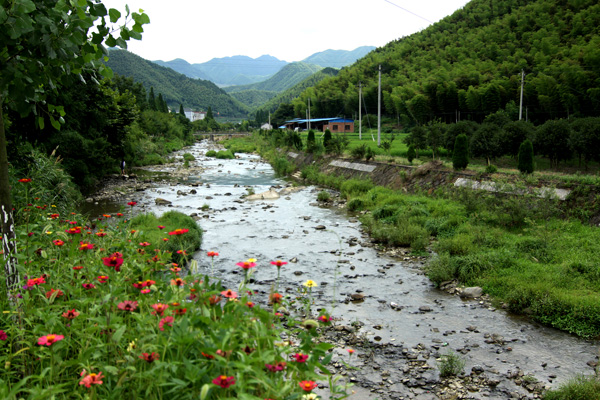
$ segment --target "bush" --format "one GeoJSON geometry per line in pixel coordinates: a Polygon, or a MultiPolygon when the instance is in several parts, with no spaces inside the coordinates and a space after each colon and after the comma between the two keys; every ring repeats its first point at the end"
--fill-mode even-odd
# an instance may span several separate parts
{"type": "Polygon", "coordinates": [[[563,385],[558,389],[547,391],[542,398],[545,400],[600,400],[600,379],[596,376],[580,376],[573,379],[563,385]]]}
{"type": "Polygon", "coordinates": [[[460,134],[455,138],[454,148],[452,157],[453,167],[456,170],[463,170],[467,167],[469,162],[468,151],[468,137],[464,134],[460,134]]]}
{"type": "Polygon", "coordinates": [[[408,147],[407,154],[407,159],[410,164],[412,164],[412,162],[416,157],[416,152],[413,146],[412,145],[408,147]]]}
{"type": "Polygon", "coordinates": [[[458,375],[462,373],[464,369],[465,362],[460,356],[450,350],[449,352],[441,356],[437,362],[438,368],[440,372],[440,377],[444,378],[458,375]]]}
{"type": "Polygon", "coordinates": [[[354,198],[349,201],[348,200],[347,207],[348,211],[353,212],[363,210],[365,205],[364,204],[363,200],[359,198],[354,198]]]}
{"type": "Polygon", "coordinates": [[[194,156],[193,155],[189,153],[184,153],[183,156],[184,161],[191,162],[196,160],[194,156]]]}
{"type": "Polygon", "coordinates": [[[485,173],[491,174],[496,173],[498,169],[497,168],[496,166],[492,165],[487,165],[485,171],[487,172],[485,173]]]}
{"type": "Polygon", "coordinates": [[[207,151],[205,155],[207,156],[205,157],[214,157],[212,158],[216,157],[217,153],[218,152],[214,150],[210,150],[208,151],[207,151]]]}
{"type": "Polygon", "coordinates": [[[331,151],[332,139],[332,135],[330,130],[328,129],[326,129],[324,133],[323,140],[323,145],[327,152],[329,152],[331,151]]]}
{"type": "Polygon", "coordinates": [[[272,164],[274,170],[277,176],[286,176],[291,174],[295,170],[295,166],[291,163],[289,161],[286,157],[277,157],[272,164]]]}
{"type": "Polygon", "coordinates": [[[368,192],[370,190],[375,186],[370,180],[361,179],[357,179],[353,178],[344,181],[341,186],[340,190],[342,195],[347,199],[352,197],[356,197],[368,192]]]}
{"type": "Polygon", "coordinates": [[[356,147],[352,148],[350,152],[352,157],[357,159],[361,159],[366,156],[367,150],[367,145],[364,143],[356,147]]]}
{"type": "Polygon", "coordinates": [[[217,153],[215,157],[218,159],[234,159],[235,157],[233,153],[229,150],[222,150],[218,152],[217,153]]]}
{"type": "Polygon", "coordinates": [[[317,200],[320,202],[328,202],[331,200],[331,196],[329,192],[327,191],[320,191],[317,196],[317,200]]]}
{"type": "Polygon", "coordinates": [[[518,161],[518,168],[521,173],[525,174],[529,174],[533,173],[534,169],[534,159],[533,148],[532,144],[530,140],[526,140],[519,146],[518,161]]]}

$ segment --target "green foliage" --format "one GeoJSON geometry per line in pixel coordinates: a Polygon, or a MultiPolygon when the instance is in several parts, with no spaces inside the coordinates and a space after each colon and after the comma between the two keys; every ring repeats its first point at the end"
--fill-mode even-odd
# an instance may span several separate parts
{"type": "Polygon", "coordinates": [[[306,146],[306,152],[309,153],[313,153],[316,148],[315,133],[312,129],[308,131],[306,146]]]}
{"type": "Polygon", "coordinates": [[[407,155],[406,156],[409,163],[412,164],[412,161],[416,158],[416,154],[415,149],[412,145],[408,147],[407,155]]]}
{"type": "Polygon", "coordinates": [[[600,381],[597,376],[580,376],[570,380],[559,388],[550,390],[544,393],[543,400],[600,400],[600,381]]]}
{"type": "Polygon", "coordinates": [[[364,143],[360,145],[351,149],[351,154],[355,159],[359,159],[359,160],[365,157],[367,153],[367,150],[368,146],[364,143]]]}
{"type": "Polygon", "coordinates": [[[295,169],[294,164],[289,161],[286,157],[278,157],[272,162],[272,166],[275,171],[277,176],[287,176],[291,174],[295,169]]]}
{"type": "Polygon", "coordinates": [[[526,140],[519,146],[518,161],[518,167],[519,171],[523,174],[532,174],[534,170],[534,161],[533,146],[530,140],[526,140]]]}
{"type": "Polygon", "coordinates": [[[327,152],[331,152],[332,138],[331,131],[328,129],[326,129],[324,133],[323,140],[323,145],[325,148],[327,152]]]}
{"type": "Polygon", "coordinates": [[[445,378],[449,377],[456,376],[464,372],[465,361],[457,354],[453,352],[449,351],[441,356],[437,363],[441,378],[445,378]]]}
{"type": "Polygon", "coordinates": [[[325,203],[331,201],[331,196],[329,192],[324,190],[323,190],[319,192],[317,196],[317,201],[325,203]]]}
{"type": "Polygon", "coordinates": [[[374,186],[373,182],[369,180],[352,178],[344,181],[340,188],[341,195],[347,199],[359,196],[370,191],[374,186]]]}
{"type": "Polygon", "coordinates": [[[468,139],[465,134],[461,134],[456,137],[452,157],[453,168],[456,170],[464,170],[468,165],[469,160],[468,153],[468,139]]]}
{"type": "Polygon", "coordinates": [[[215,150],[211,150],[207,151],[205,155],[208,157],[216,157],[217,153],[217,151],[215,150]]]}
{"type": "Polygon", "coordinates": [[[183,159],[189,162],[194,161],[197,159],[190,153],[184,153],[183,155],[183,159]]]}
{"type": "Polygon", "coordinates": [[[229,150],[220,150],[222,151],[218,151],[215,156],[218,159],[234,159],[235,157],[235,155],[229,150]]]}
{"type": "Polygon", "coordinates": [[[139,214],[131,220],[131,228],[135,229],[146,241],[159,244],[160,249],[171,253],[173,258],[173,262],[180,263],[188,258],[182,254],[176,253],[179,251],[185,251],[185,253],[190,254],[199,249],[201,245],[203,232],[194,219],[178,211],[169,211],[158,217],[153,214],[139,214]],[[169,241],[162,241],[166,233],[175,231],[178,229],[188,229],[187,233],[179,235],[168,235],[169,241]],[[163,230],[156,228],[159,226],[164,226],[163,230]]]}

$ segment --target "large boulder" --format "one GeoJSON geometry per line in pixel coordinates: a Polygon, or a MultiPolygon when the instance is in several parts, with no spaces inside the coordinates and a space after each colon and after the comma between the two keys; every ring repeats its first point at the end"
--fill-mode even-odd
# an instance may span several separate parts
{"type": "Polygon", "coordinates": [[[272,200],[279,199],[280,197],[279,193],[273,189],[271,189],[267,191],[262,193],[250,195],[246,197],[246,200],[272,200]]]}

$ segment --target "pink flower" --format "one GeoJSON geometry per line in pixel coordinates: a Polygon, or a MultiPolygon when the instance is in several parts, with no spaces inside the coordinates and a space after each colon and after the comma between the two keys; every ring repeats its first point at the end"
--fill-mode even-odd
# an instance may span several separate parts
{"type": "Polygon", "coordinates": [[[150,306],[156,311],[154,311],[150,314],[154,315],[158,315],[163,316],[165,310],[166,311],[170,305],[158,303],[150,306]]]}
{"type": "Polygon", "coordinates": [[[150,246],[150,243],[148,242],[142,242],[138,244],[141,246],[144,247],[150,246]]]}
{"type": "Polygon", "coordinates": [[[275,260],[277,261],[271,261],[270,263],[278,268],[279,268],[284,265],[288,264],[287,262],[279,260],[275,260]]]}
{"type": "Polygon", "coordinates": [[[77,309],[71,309],[73,310],[68,310],[62,314],[62,317],[71,320],[75,318],[81,314],[75,310],[77,309]]]}
{"type": "Polygon", "coordinates": [[[43,336],[39,338],[37,344],[39,345],[43,345],[50,346],[54,343],[63,339],[64,339],[64,336],[62,335],[51,334],[49,335],[43,336]]]}
{"type": "Polygon", "coordinates": [[[165,226],[159,225],[158,228],[159,229],[161,230],[165,228],[165,226]]]}
{"type": "Polygon", "coordinates": [[[2,341],[6,341],[8,337],[5,331],[1,330],[0,331],[0,340],[2,341]]]}
{"type": "Polygon", "coordinates": [[[94,247],[94,245],[88,242],[80,242],[80,246],[79,249],[83,251],[88,250],[92,250],[94,247]]]}
{"type": "Polygon", "coordinates": [[[221,292],[221,293],[224,297],[232,299],[234,299],[238,297],[238,294],[230,289],[226,290],[221,292]]]}
{"type": "Polygon", "coordinates": [[[83,370],[80,376],[85,376],[79,383],[80,385],[84,385],[88,388],[90,388],[92,384],[101,384],[104,382],[100,379],[103,379],[102,372],[97,373],[91,373],[86,375],[86,370],[83,370]]]}
{"type": "Polygon", "coordinates": [[[81,285],[86,289],[90,290],[95,288],[95,285],[91,283],[85,283],[81,285]]]}
{"type": "Polygon", "coordinates": [[[235,379],[233,376],[229,377],[225,376],[226,375],[221,375],[213,380],[212,383],[225,389],[235,384],[235,379]]]}
{"type": "Polygon", "coordinates": [[[235,265],[242,267],[240,268],[247,270],[256,266],[256,263],[252,262],[245,261],[243,262],[239,262],[235,265]]]}
{"type": "Polygon", "coordinates": [[[292,358],[294,358],[296,362],[302,363],[306,362],[309,357],[310,356],[301,353],[297,353],[293,355],[292,358]]]}
{"type": "Polygon", "coordinates": [[[331,318],[329,316],[325,315],[322,315],[317,318],[320,322],[324,323],[328,323],[331,322],[331,318]]]}
{"type": "Polygon", "coordinates": [[[116,252],[111,255],[112,256],[102,258],[104,266],[108,266],[114,268],[116,272],[120,272],[120,268],[124,261],[123,256],[120,252],[116,252]]]}
{"type": "Polygon", "coordinates": [[[131,312],[135,310],[138,306],[138,302],[137,301],[133,301],[127,300],[123,302],[122,302],[117,305],[118,309],[125,311],[129,311],[131,312]]]}
{"type": "Polygon", "coordinates": [[[182,229],[180,228],[168,233],[170,235],[181,235],[186,233],[189,232],[189,229],[182,229]]]}
{"type": "Polygon", "coordinates": [[[168,325],[168,326],[172,327],[174,320],[175,319],[171,316],[170,316],[163,318],[159,323],[159,329],[162,331],[164,331],[164,325],[168,325]]]}
{"type": "Polygon", "coordinates": [[[147,294],[151,292],[151,290],[149,289],[143,289],[139,292],[142,294],[147,294]]]}
{"type": "Polygon", "coordinates": [[[159,359],[159,354],[155,352],[151,352],[153,353],[141,353],[143,354],[138,357],[149,363],[151,363],[156,360],[159,359]]]}
{"type": "Polygon", "coordinates": [[[53,244],[57,246],[62,246],[64,245],[64,241],[63,241],[59,239],[55,239],[54,241],[53,239],[53,244]]]}
{"type": "Polygon", "coordinates": [[[317,386],[317,384],[313,381],[303,381],[299,382],[299,384],[302,389],[307,392],[309,392],[316,388],[317,386]]]}

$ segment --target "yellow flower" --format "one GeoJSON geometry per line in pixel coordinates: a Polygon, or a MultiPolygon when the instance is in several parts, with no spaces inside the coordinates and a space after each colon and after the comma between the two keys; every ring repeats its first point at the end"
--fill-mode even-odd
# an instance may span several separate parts
{"type": "Polygon", "coordinates": [[[249,258],[247,261],[247,262],[252,263],[258,261],[254,258],[249,258]]]}
{"type": "Polygon", "coordinates": [[[318,285],[315,281],[311,280],[307,280],[307,281],[303,283],[303,286],[311,288],[313,287],[317,287],[318,285]]]}
{"type": "Polygon", "coordinates": [[[50,234],[54,233],[50,231],[46,231],[46,234],[50,235],[50,234]]]}
{"type": "Polygon", "coordinates": [[[314,393],[309,393],[311,394],[306,394],[302,396],[302,400],[316,400],[318,397],[318,395],[314,393]]]}
{"type": "Polygon", "coordinates": [[[136,349],[136,341],[137,339],[129,343],[128,348],[127,346],[127,351],[130,352],[131,352],[136,349]]]}

